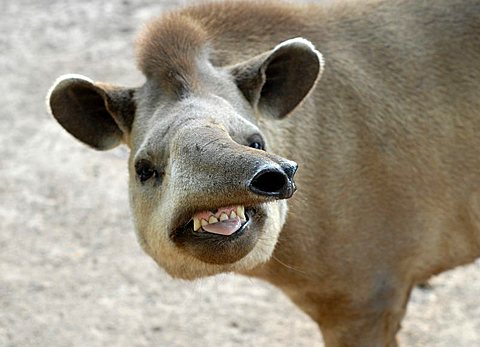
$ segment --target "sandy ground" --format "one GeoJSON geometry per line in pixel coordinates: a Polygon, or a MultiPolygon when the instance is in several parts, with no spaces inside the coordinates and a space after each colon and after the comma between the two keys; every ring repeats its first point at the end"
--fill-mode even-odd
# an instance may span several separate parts
{"type": "MultiPolygon", "coordinates": [[[[127,149],[121,148],[105,153],[95,152],[75,141],[54,122],[45,110],[44,99],[49,86],[58,75],[71,72],[82,73],[94,79],[133,86],[143,82],[133,63],[132,41],[140,23],[179,3],[158,0],[124,1],[2,1],[0,5],[0,268],[0,346],[322,346],[321,336],[314,323],[275,288],[256,280],[230,275],[224,275],[192,283],[172,280],[142,252],[136,242],[128,208],[126,165],[127,149]]],[[[431,290],[415,290],[400,338],[405,346],[480,346],[480,262],[433,278],[431,290]]]]}

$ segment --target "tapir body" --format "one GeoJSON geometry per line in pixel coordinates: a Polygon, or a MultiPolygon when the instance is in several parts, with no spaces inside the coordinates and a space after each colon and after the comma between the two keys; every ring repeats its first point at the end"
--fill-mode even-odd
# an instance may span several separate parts
{"type": "Polygon", "coordinates": [[[396,338],[412,287],[437,273],[473,261],[480,253],[480,1],[476,0],[350,0],[322,5],[296,5],[268,2],[235,2],[204,4],[169,13],[149,24],[138,38],[138,63],[147,81],[139,88],[120,88],[73,75],[61,78],[51,89],[49,104],[54,117],[76,138],[97,149],[107,149],[124,142],[131,150],[129,162],[131,203],[138,238],[145,251],[172,276],[191,279],[231,271],[261,278],[278,286],[319,324],[326,346],[396,346],[396,338]]]}

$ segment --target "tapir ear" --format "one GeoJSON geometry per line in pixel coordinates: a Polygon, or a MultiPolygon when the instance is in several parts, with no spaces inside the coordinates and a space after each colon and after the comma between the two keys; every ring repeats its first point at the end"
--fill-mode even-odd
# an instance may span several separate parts
{"type": "Polygon", "coordinates": [[[110,149],[120,144],[130,132],[135,110],[135,104],[133,98],[134,90],[101,83],[96,83],[84,76],[71,74],[62,76],[56,81],[50,90],[47,101],[52,114],[61,125],[72,135],[84,143],[98,150],[105,150],[110,149]]]}
{"type": "Polygon", "coordinates": [[[311,91],[323,70],[323,58],[310,41],[302,38],[295,38],[283,42],[270,51],[262,54],[230,68],[230,73],[234,76],[235,82],[246,98],[261,114],[265,114],[274,118],[283,118],[293,111],[311,91]]]}

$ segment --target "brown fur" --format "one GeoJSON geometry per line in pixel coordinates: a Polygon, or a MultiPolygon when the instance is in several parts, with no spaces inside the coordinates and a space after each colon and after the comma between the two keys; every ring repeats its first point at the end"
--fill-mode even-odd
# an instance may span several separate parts
{"type": "Polygon", "coordinates": [[[196,73],[194,63],[201,51],[206,49],[207,39],[207,34],[200,25],[189,17],[176,14],[172,14],[160,22],[153,22],[145,29],[137,41],[138,60],[138,64],[140,68],[145,75],[153,80],[160,81],[168,81],[172,91],[179,95],[191,92],[196,86],[196,73]],[[181,22],[181,28],[178,27],[181,22]]]}
{"type": "MultiPolygon", "coordinates": [[[[480,255],[480,93],[480,3],[475,0],[353,0],[327,5],[288,5],[275,3],[231,2],[200,5],[169,14],[152,23],[139,38],[138,63],[148,82],[134,91],[133,106],[119,108],[136,110],[133,122],[118,120],[119,115],[112,115],[117,124],[131,124],[131,129],[121,129],[132,153],[129,161],[132,208],[140,243],[148,254],[175,277],[192,278],[233,271],[262,278],[278,286],[319,324],[327,346],[394,346],[412,286],[437,273],[472,261],[480,255]],[[250,234],[230,239],[198,240],[178,233],[178,229],[195,211],[240,203],[259,209],[250,234]],[[297,161],[300,168],[296,178],[298,192],[288,201],[288,219],[286,201],[255,195],[245,187],[260,166],[284,167],[286,158],[297,161]],[[271,120],[285,117],[305,96],[322,68],[306,45],[290,45],[283,50],[271,51],[279,42],[300,36],[312,41],[326,59],[325,71],[313,92],[287,119],[271,120]],[[166,174],[140,186],[133,167],[139,159],[147,159],[166,174]],[[267,153],[248,148],[248,138],[255,133],[265,137],[267,153]],[[289,102],[276,98],[273,106],[267,104],[279,87],[289,102]],[[308,82],[302,89],[294,77],[303,75],[308,82]],[[269,83],[281,83],[268,90],[269,83]]],[[[69,100],[58,97],[79,84],[100,94],[108,108],[113,103],[112,90],[98,91],[100,85],[73,79],[54,86],[50,103],[54,116],[78,138],[98,149],[117,132],[104,134],[69,118],[69,100]]],[[[81,111],[97,113],[98,109],[82,105],[81,111]]]]}

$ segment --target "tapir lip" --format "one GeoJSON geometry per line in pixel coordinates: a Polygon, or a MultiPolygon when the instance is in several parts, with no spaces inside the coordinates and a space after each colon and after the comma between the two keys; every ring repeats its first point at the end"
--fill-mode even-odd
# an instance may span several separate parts
{"type": "Polygon", "coordinates": [[[245,206],[245,213],[247,220],[242,227],[229,236],[206,232],[195,232],[189,219],[183,219],[184,224],[177,228],[171,231],[170,238],[175,245],[192,256],[206,263],[222,265],[234,263],[244,257],[253,249],[259,238],[264,232],[266,217],[266,212],[264,204],[245,206]]]}

